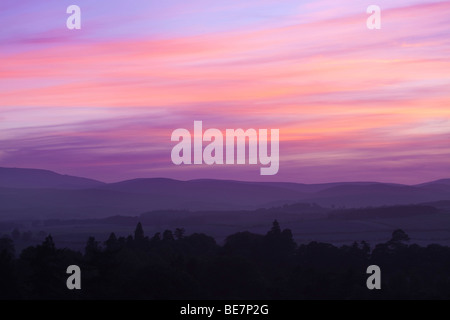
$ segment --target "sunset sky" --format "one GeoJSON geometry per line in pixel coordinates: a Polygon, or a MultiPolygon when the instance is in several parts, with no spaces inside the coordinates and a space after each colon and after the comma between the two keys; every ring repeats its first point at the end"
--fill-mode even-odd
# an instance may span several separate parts
{"type": "Polygon", "coordinates": [[[215,178],[260,181],[291,181],[307,183],[342,181],[375,181],[413,184],[441,178],[450,178],[450,2],[395,0],[360,1],[200,0],[139,0],[121,1],[63,0],[1,0],[0,8],[0,166],[48,169],[60,173],[88,177],[110,182],[141,177],[165,177],[179,179],[215,178]],[[259,176],[260,165],[204,165],[176,166],[171,161],[171,132],[179,127],[193,131],[193,120],[202,120],[204,129],[280,128],[280,169],[276,176],[259,176]],[[82,14],[82,30],[66,29],[66,8],[73,3],[81,7],[82,14]],[[367,7],[372,4],[381,6],[381,30],[370,30],[366,27],[367,7]]]}

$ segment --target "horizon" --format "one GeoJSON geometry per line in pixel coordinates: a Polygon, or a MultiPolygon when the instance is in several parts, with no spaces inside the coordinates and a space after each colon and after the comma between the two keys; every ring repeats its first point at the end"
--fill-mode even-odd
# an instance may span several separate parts
{"type": "Polygon", "coordinates": [[[368,6],[352,1],[249,0],[237,3],[221,0],[207,3],[197,0],[186,3],[178,0],[162,3],[134,0],[132,5],[116,1],[103,4],[86,0],[77,0],[82,12],[81,30],[67,30],[66,4],[53,0],[43,3],[6,0],[0,4],[0,18],[6,26],[0,34],[2,70],[0,81],[0,166],[36,167],[104,181],[120,181],[138,177],[163,177],[188,181],[199,178],[316,183],[327,181],[385,181],[410,185],[440,179],[443,173],[450,172],[450,113],[449,38],[450,2],[444,1],[431,3],[421,0],[378,1],[381,11],[381,30],[369,30],[366,25],[368,6]],[[279,169],[277,175],[261,177],[256,167],[249,165],[215,165],[177,166],[171,162],[171,133],[179,127],[192,131],[195,120],[203,121],[204,128],[228,129],[273,128],[280,132],[279,169]]]}
{"type": "Polygon", "coordinates": [[[310,183],[287,181],[267,181],[261,180],[257,181],[253,180],[224,179],[206,178],[200,178],[190,179],[186,180],[166,177],[159,176],[149,177],[132,177],[127,179],[115,181],[105,181],[86,176],[82,176],[59,172],[54,170],[49,169],[45,169],[25,167],[6,167],[0,166],[0,169],[9,169],[30,170],[45,171],[57,174],[63,176],[68,176],[85,179],[94,180],[101,183],[108,184],[120,183],[123,182],[136,180],[157,179],[161,179],[185,182],[194,181],[224,181],[237,182],[260,183],[288,183],[309,185],[322,184],[347,183],[367,183],[386,184],[403,185],[408,186],[412,186],[434,182],[442,180],[450,180],[450,178],[444,177],[433,180],[428,180],[413,184],[405,184],[396,182],[382,181],[355,180],[339,181],[326,181],[310,183]]]}

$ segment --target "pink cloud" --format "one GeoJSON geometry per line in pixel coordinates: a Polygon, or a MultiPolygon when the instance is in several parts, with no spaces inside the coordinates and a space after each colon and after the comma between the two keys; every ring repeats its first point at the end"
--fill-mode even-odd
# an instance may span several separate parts
{"type": "MultiPolygon", "coordinates": [[[[425,125],[429,119],[450,119],[448,86],[450,65],[447,20],[450,13],[450,3],[442,2],[383,10],[383,30],[372,32],[365,28],[366,15],[353,13],[336,15],[321,11],[312,20],[285,26],[273,26],[158,39],[122,39],[97,42],[86,41],[61,43],[58,37],[39,38],[33,42],[51,42],[52,46],[36,46],[35,50],[13,53],[0,53],[0,110],[7,110],[8,125],[0,128],[4,138],[0,142],[2,153],[0,164],[34,166],[30,159],[43,166],[78,167],[88,173],[107,176],[114,173],[117,167],[131,175],[141,173],[193,178],[199,174],[215,174],[219,177],[230,175],[230,168],[202,169],[173,167],[168,159],[171,146],[168,140],[171,131],[179,127],[191,127],[193,120],[205,120],[208,126],[223,129],[233,127],[281,128],[284,159],[277,179],[341,179],[372,178],[391,166],[398,168],[396,178],[411,181],[438,174],[418,169],[422,164],[435,163],[437,172],[448,170],[448,166],[443,159],[450,153],[444,142],[450,130],[436,131],[435,125],[425,125]],[[417,173],[414,178],[407,175],[414,167],[417,173]],[[77,107],[86,113],[76,114],[77,107]],[[94,168],[104,168],[98,174],[94,168]]],[[[236,178],[251,169],[245,167],[236,169],[236,178]]],[[[243,176],[258,178],[256,171],[243,176]]]]}

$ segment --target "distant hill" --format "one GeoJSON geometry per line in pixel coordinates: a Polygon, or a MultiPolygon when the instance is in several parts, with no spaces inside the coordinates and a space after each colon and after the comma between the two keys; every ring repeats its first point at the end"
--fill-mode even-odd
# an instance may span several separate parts
{"type": "MultiPolygon", "coordinates": [[[[318,210],[298,207],[298,203],[316,204],[324,208],[356,208],[374,206],[406,205],[444,201],[450,201],[450,180],[441,180],[413,186],[372,182],[339,182],[319,184],[310,184],[275,182],[250,182],[208,179],[184,181],[161,178],[153,178],[137,179],[107,184],[94,180],[58,174],[50,171],[30,169],[0,168],[0,220],[25,219],[45,219],[102,218],[115,215],[128,216],[135,216],[145,212],[157,210],[174,210],[206,212],[225,212],[280,207],[297,203],[296,207],[285,207],[283,214],[319,214],[318,210]]],[[[233,220],[239,217],[233,214],[233,220]]]]}
{"type": "Polygon", "coordinates": [[[435,207],[439,209],[449,211],[450,213],[450,201],[446,200],[442,200],[444,201],[438,201],[432,202],[422,203],[422,205],[431,206],[435,207]]]}
{"type": "Polygon", "coordinates": [[[443,200],[450,200],[450,193],[445,190],[437,190],[426,187],[422,187],[393,184],[374,183],[376,184],[358,185],[349,184],[337,186],[320,191],[305,199],[311,202],[316,202],[322,205],[329,206],[354,207],[377,206],[407,204],[415,204],[423,202],[429,202],[443,200]]]}
{"type": "Polygon", "coordinates": [[[329,213],[329,219],[355,219],[384,218],[403,218],[415,216],[420,215],[427,215],[434,214],[438,213],[438,209],[432,206],[424,205],[405,205],[401,206],[373,207],[342,210],[336,210],[329,213]]]}
{"type": "Polygon", "coordinates": [[[328,183],[312,184],[308,184],[285,182],[241,182],[254,185],[256,184],[260,185],[264,185],[281,188],[292,190],[304,193],[314,193],[335,187],[346,186],[363,186],[377,184],[382,184],[384,183],[372,182],[338,182],[328,183]]]}
{"type": "Polygon", "coordinates": [[[297,201],[306,196],[298,191],[286,188],[282,186],[274,186],[264,183],[250,183],[238,181],[224,180],[199,180],[181,181],[169,179],[155,178],[150,179],[137,179],[110,184],[100,187],[104,190],[110,190],[143,194],[160,197],[171,197],[175,200],[176,199],[182,200],[186,208],[199,207],[195,204],[206,203],[210,203],[207,208],[222,209],[234,208],[245,209],[251,209],[260,206],[267,206],[268,202],[277,201],[284,203],[295,200],[297,201]]]}
{"type": "Polygon", "coordinates": [[[434,191],[442,192],[446,192],[450,193],[450,179],[442,179],[438,180],[421,184],[414,186],[422,189],[426,189],[434,191]]]}
{"type": "Polygon", "coordinates": [[[13,168],[8,168],[0,167],[0,187],[9,188],[45,188],[68,189],[80,189],[96,187],[103,185],[103,183],[95,180],[66,175],[62,175],[48,170],[13,168]]]}
{"type": "Polygon", "coordinates": [[[416,185],[418,187],[424,187],[432,185],[445,185],[450,186],[450,179],[439,179],[441,180],[437,180],[420,184],[416,185]]]}

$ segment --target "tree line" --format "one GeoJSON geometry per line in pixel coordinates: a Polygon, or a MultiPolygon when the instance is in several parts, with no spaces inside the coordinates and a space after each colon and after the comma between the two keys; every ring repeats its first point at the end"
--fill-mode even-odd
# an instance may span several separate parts
{"type": "Polygon", "coordinates": [[[399,229],[393,232],[391,239],[372,248],[364,241],[338,247],[329,243],[313,242],[298,245],[293,239],[291,229],[282,229],[276,220],[265,235],[248,232],[240,232],[228,236],[223,245],[218,245],[213,237],[198,233],[187,235],[184,229],[168,230],[150,237],[146,236],[141,223],[137,224],[134,234],[127,237],[118,237],[113,233],[102,243],[90,236],[83,252],[57,248],[50,234],[41,245],[27,247],[16,257],[13,239],[4,237],[0,239],[0,299],[450,299],[450,248],[436,244],[423,247],[416,244],[408,244],[409,238],[405,232],[399,229]],[[66,268],[70,265],[78,265],[82,272],[82,290],[68,290],[66,286],[66,268]],[[366,283],[368,275],[365,271],[369,265],[378,265],[381,269],[381,290],[368,290],[366,283]]]}

